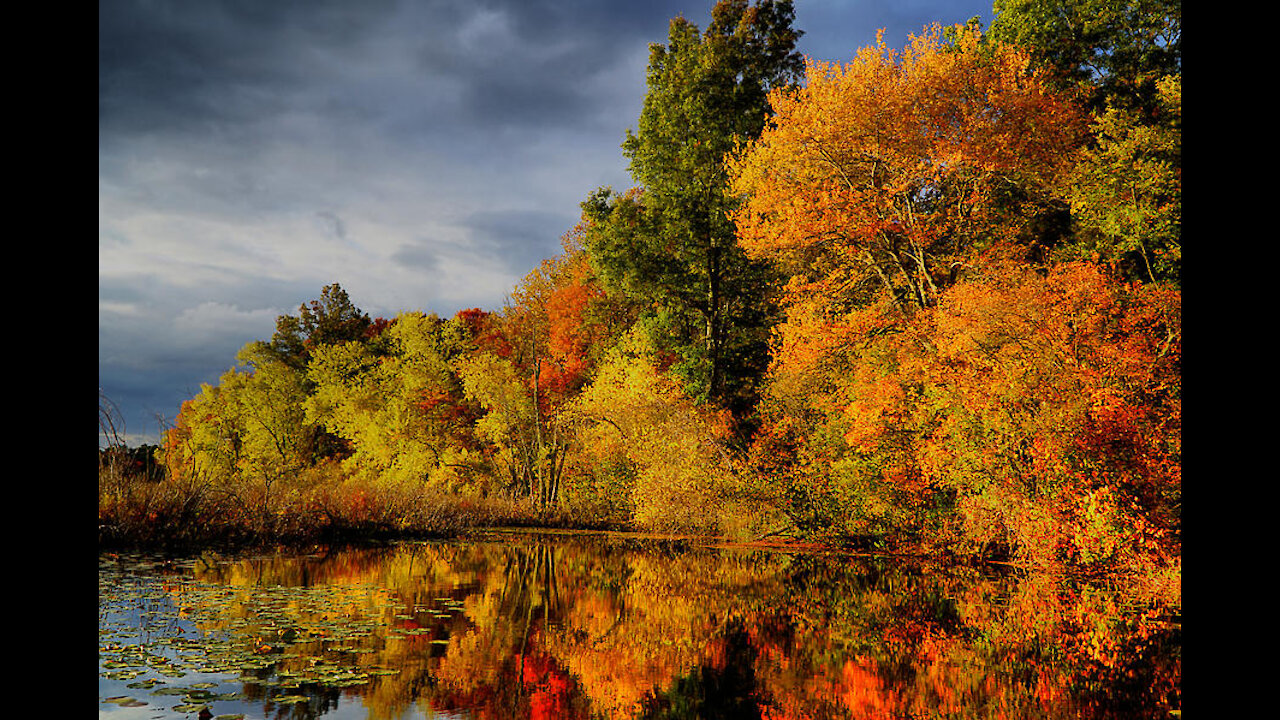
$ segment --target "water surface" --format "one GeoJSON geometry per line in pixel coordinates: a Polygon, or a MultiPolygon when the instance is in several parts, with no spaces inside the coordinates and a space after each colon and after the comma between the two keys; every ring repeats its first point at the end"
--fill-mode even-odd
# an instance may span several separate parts
{"type": "Polygon", "coordinates": [[[168,560],[102,554],[99,565],[99,717],[117,720],[212,717],[277,718],[811,718],[1164,718],[1180,708],[1181,652],[1180,617],[1104,587],[1004,570],[926,566],[898,558],[710,546],[618,536],[496,533],[461,541],[405,543],[393,547],[168,560]]]}

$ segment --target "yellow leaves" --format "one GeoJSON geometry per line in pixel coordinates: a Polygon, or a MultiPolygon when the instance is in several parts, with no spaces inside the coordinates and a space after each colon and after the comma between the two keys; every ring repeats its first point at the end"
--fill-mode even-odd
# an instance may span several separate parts
{"type": "Polygon", "coordinates": [[[602,468],[621,460],[633,473],[626,489],[636,522],[647,528],[667,530],[713,530],[718,522],[716,510],[732,472],[721,446],[728,434],[723,418],[716,414],[708,415],[690,401],[672,380],[658,371],[644,342],[634,333],[626,338],[568,410],[576,419],[582,449],[602,468]]]}

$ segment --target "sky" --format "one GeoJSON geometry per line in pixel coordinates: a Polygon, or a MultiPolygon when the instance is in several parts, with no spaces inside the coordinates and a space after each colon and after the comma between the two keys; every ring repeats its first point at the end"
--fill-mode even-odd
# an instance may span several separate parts
{"type": "MultiPolygon", "coordinates": [[[[235,365],[236,352],[249,341],[270,339],[279,315],[291,314],[335,282],[372,318],[420,310],[446,317],[469,307],[498,311],[517,282],[543,259],[561,252],[560,238],[579,220],[579,203],[601,185],[622,191],[633,185],[619,144],[641,114],[649,43],[665,43],[669,19],[680,14],[705,29],[712,0],[99,0],[98,306],[99,391],[118,409],[127,444],[156,443],[183,403],[235,365]]],[[[991,0],[794,0],[800,52],[816,60],[847,62],[883,28],[888,45],[899,48],[930,23],[991,22],[991,0]]]]}

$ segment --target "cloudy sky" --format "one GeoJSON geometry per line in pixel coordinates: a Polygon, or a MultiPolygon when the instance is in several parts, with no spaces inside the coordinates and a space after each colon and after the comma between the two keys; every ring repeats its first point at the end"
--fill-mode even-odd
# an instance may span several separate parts
{"type": "MultiPolygon", "coordinates": [[[[579,204],[597,186],[631,187],[619,145],[641,112],[649,42],[665,42],[668,19],[681,14],[705,28],[711,0],[99,0],[99,388],[120,408],[131,444],[157,441],[161,417],[172,420],[182,402],[227,371],[243,343],[271,337],[276,316],[293,313],[330,283],[339,282],[357,306],[375,318],[417,309],[446,316],[464,308],[499,309],[513,285],[542,259],[559,252],[560,237],[578,220],[579,204]]],[[[991,0],[796,0],[796,27],[804,32],[799,49],[814,59],[847,61],[882,28],[894,48],[931,22],[959,23],[975,15],[990,24],[991,0]]]]}

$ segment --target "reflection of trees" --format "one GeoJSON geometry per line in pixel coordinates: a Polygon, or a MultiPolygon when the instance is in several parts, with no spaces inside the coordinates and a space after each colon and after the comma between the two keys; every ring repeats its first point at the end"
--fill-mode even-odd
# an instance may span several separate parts
{"type": "Polygon", "coordinates": [[[583,691],[554,655],[547,652],[543,639],[549,626],[560,624],[567,603],[562,578],[566,573],[578,583],[583,576],[571,571],[582,566],[577,558],[567,560],[561,556],[562,548],[546,543],[489,546],[489,569],[476,590],[466,599],[465,608],[470,627],[450,639],[447,651],[434,671],[435,686],[427,693],[434,708],[448,710],[468,709],[480,718],[557,717],[586,717],[583,691]]]}
{"type": "MultiPolygon", "coordinates": [[[[1157,716],[1180,705],[1180,628],[1165,621],[1157,608],[1141,612],[1127,606],[1122,592],[1040,576],[996,575],[971,569],[922,569],[907,563],[815,555],[638,546],[580,539],[564,543],[519,535],[502,542],[428,543],[303,558],[268,557],[200,570],[199,577],[219,583],[217,593],[178,599],[202,628],[254,633],[254,640],[274,642],[271,673],[303,672],[313,663],[344,664],[355,672],[394,667],[396,675],[373,674],[340,692],[361,699],[371,718],[393,718],[420,702],[434,710],[464,710],[478,718],[574,717],[707,717],[734,709],[733,717],[803,718],[936,716],[952,714],[1030,717],[1101,717],[1119,707],[1129,716],[1157,716]],[[264,586],[308,586],[317,591],[254,599],[264,586]],[[286,628],[297,635],[283,643],[286,628]]],[[[331,689],[291,712],[322,714],[337,700],[331,689]]]]}
{"type": "Polygon", "coordinates": [[[761,699],[755,674],[756,649],[740,618],[729,622],[719,640],[717,653],[686,675],[675,679],[666,689],[658,690],[645,698],[640,716],[645,720],[672,719],[701,719],[752,720],[761,718],[761,699]]]}

